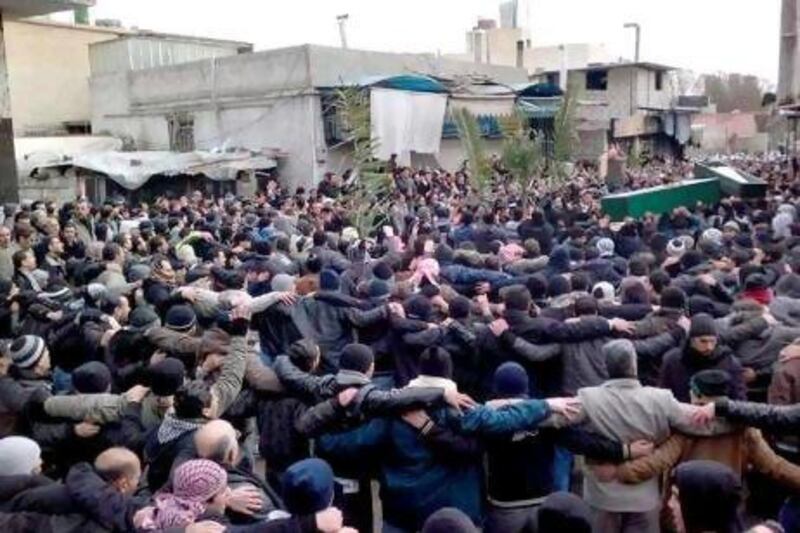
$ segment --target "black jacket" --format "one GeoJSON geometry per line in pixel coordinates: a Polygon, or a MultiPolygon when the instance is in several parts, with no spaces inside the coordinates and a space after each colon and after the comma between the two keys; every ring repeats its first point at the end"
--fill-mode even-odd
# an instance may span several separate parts
{"type": "Polygon", "coordinates": [[[737,400],[744,400],[747,396],[747,391],[742,374],[743,368],[733,355],[732,351],[726,345],[718,344],[712,354],[708,356],[699,355],[691,348],[688,339],[683,347],[676,348],[670,351],[664,356],[659,383],[659,387],[671,390],[678,401],[685,402],[690,402],[690,381],[693,375],[703,370],[713,369],[726,371],[730,375],[732,389],[730,397],[737,400]]]}
{"type": "Polygon", "coordinates": [[[323,359],[323,368],[328,371],[334,371],[338,369],[339,358],[342,350],[347,344],[353,342],[353,327],[364,327],[384,319],[389,315],[385,306],[369,310],[360,309],[363,303],[338,292],[330,291],[321,291],[315,294],[301,299],[292,309],[292,319],[302,337],[314,339],[320,347],[323,359]]]}

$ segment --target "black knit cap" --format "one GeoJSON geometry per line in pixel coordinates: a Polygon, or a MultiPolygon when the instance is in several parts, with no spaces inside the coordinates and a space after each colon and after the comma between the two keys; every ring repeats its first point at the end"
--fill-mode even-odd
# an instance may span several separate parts
{"type": "Polygon", "coordinates": [[[409,318],[428,322],[434,310],[429,299],[421,295],[412,296],[404,302],[404,309],[409,318]]]}
{"type": "Polygon", "coordinates": [[[699,372],[693,375],[690,382],[691,389],[697,396],[714,397],[726,397],[730,395],[731,379],[730,374],[724,370],[712,369],[708,369],[699,372]]]}
{"type": "Polygon", "coordinates": [[[717,336],[717,329],[716,324],[712,316],[704,313],[700,313],[692,317],[689,336],[691,338],[706,336],[717,336]]]}
{"type": "Polygon", "coordinates": [[[166,312],[165,326],[170,329],[177,331],[189,331],[196,323],[196,315],[192,307],[188,305],[174,305],[166,312]]]}
{"type": "Polygon", "coordinates": [[[342,352],[339,363],[340,369],[363,373],[367,372],[374,361],[374,356],[371,348],[362,344],[353,343],[345,346],[342,352]]]}
{"type": "Polygon", "coordinates": [[[161,397],[173,396],[184,382],[186,373],[184,363],[176,358],[167,358],[149,367],[148,372],[150,387],[154,395],[161,397]]]}

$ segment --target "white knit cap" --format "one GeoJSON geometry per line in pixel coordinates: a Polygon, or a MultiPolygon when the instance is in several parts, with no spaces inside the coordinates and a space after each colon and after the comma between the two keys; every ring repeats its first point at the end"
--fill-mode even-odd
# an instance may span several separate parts
{"type": "Polygon", "coordinates": [[[30,475],[41,463],[41,450],[38,444],[34,441],[26,437],[16,436],[10,436],[0,440],[0,476],[25,475],[30,475]]]}

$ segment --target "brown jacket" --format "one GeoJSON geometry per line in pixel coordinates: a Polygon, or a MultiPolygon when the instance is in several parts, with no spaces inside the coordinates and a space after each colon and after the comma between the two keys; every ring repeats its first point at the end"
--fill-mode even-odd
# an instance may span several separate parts
{"type": "Polygon", "coordinates": [[[736,432],[708,437],[693,437],[680,434],[675,434],[657,448],[651,455],[622,464],[617,469],[617,479],[625,483],[636,484],[668,472],[679,463],[692,460],[712,460],[728,466],[735,472],[742,476],[751,467],[774,480],[794,490],[800,490],[800,468],[775,454],[764,439],[760,431],[753,428],[747,428],[736,432]]]}
{"type": "Polygon", "coordinates": [[[800,359],[791,359],[784,362],[777,363],[768,392],[768,403],[778,405],[787,405],[800,403],[800,359]]]}

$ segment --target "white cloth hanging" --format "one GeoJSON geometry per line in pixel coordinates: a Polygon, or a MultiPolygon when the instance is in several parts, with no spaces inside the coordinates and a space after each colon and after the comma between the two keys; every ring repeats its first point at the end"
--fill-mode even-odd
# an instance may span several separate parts
{"type": "Polygon", "coordinates": [[[373,88],[370,95],[372,136],[377,142],[374,156],[381,160],[388,160],[392,154],[397,154],[400,164],[410,164],[411,152],[427,154],[439,154],[443,125],[448,96],[442,94],[422,93],[379,88],[373,88]]]}

